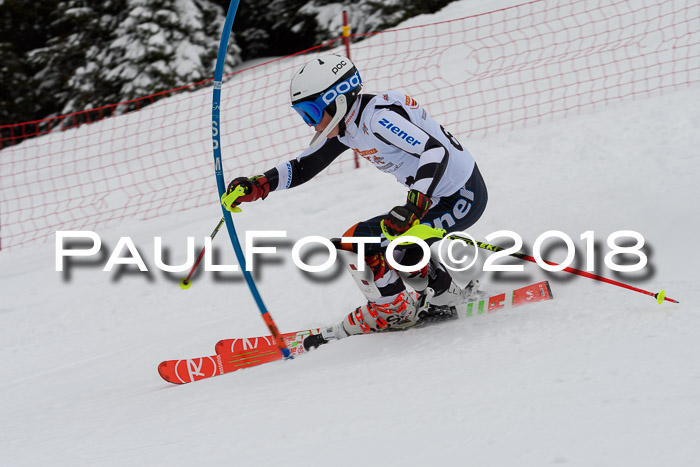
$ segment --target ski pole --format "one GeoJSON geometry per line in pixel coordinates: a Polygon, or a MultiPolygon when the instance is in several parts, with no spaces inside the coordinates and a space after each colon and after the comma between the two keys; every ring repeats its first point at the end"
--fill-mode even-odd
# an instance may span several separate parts
{"type": "MultiPolygon", "coordinates": [[[[466,243],[489,251],[496,252],[504,251],[504,248],[477,241],[475,243],[470,239],[454,233],[446,236],[446,231],[442,229],[436,229],[426,225],[421,224],[417,224],[400,236],[413,236],[425,240],[431,238],[447,238],[453,240],[460,240],[466,243]]],[[[611,279],[606,278],[589,272],[570,267],[565,267],[563,271],[613,285],[647,295],[654,297],[660,305],[664,300],[674,303],[679,303],[677,300],[666,297],[664,289],[656,293],[642,289],[611,279]]],[[[514,257],[535,263],[537,263],[534,257],[522,253],[516,252],[508,255],[514,257]]],[[[398,237],[388,235],[382,221],[382,229],[386,237],[391,240],[398,237]]],[[[557,263],[544,260],[542,261],[551,266],[561,266],[557,263]]]]}
{"type": "MultiPolygon", "coordinates": [[[[179,284],[181,289],[185,290],[191,287],[190,279],[200,263],[204,255],[205,251],[205,247],[203,247],[199,255],[190,272],[187,277],[181,280],[179,284]]],[[[222,217],[218,224],[212,233],[211,232],[210,238],[213,240],[216,235],[219,231],[224,222],[224,218],[222,217]]]]}
{"type": "MultiPolygon", "coordinates": [[[[642,289],[611,279],[607,278],[585,271],[570,267],[565,267],[563,271],[620,287],[640,293],[654,297],[660,305],[664,300],[674,303],[680,303],[676,300],[665,296],[665,290],[655,293],[642,289]]],[[[474,245],[478,247],[489,251],[496,252],[505,250],[504,248],[477,241],[475,245],[470,239],[463,237],[458,234],[451,234],[446,237],[452,239],[459,239],[470,245],[474,245]]],[[[517,252],[509,254],[510,256],[529,261],[533,263],[537,263],[534,257],[521,253],[517,252]]],[[[543,262],[551,266],[559,266],[559,264],[542,259],[543,262]]]]}

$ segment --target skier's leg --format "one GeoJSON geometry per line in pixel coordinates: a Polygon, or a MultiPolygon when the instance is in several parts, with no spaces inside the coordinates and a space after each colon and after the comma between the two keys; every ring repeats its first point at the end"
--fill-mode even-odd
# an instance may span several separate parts
{"type": "MultiPolygon", "coordinates": [[[[430,301],[431,305],[439,306],[446,305],[454,305],[463,303],[476,294],[479,285],[479,281],[475,279],[471,281],[463,289],[454,282],[450,274],[443,264],[434,257],[432,255],[427,265],[419,270],[409,273],[401,273],[404,282],[412,287],[416,291],[418,299],[422,296],[427,288],[432,288],[434,295],[430,301]]],[[[409,248],[398,262],[405,265],[417,264],[422,258],[423,253],[421,248],[409,248]]]]}
{"type": "MultiPolygon", "coordinates": [[[[477,222],[485,210],[488,199],[487,189],[478,167],[475,165],[472,175],[463,188],[448,197],[444,197],[424,215],[421,222],[450,232],[465,231],[477,222]]],[[[474,279],[463,289],[454,283],[450,274],[445,267],[435,258],[431,257],[430,261],[424,269],[413,275],[408,275],[406,281],[419,292],[430,286],[434,291],[435,295],[430,302],[435,305],[450,305],[463,302],[478,292],[478,280],[474,279]],[[412,281],[421,276],[425,278],[421,289],[420,281],[415,287],[412,281]]],[[[418,248],[411,248],[406,250],[400,262],[407,265],[418,263],[422,257],[422,250],[418,248]]]]}
{"type": "MultiPolygon", "coordinates": [[[[381,244],[365,244],[366,250],[365,262],[372,271],[374,283],[379,291],[379,296],[369,297],[367,305],[358,308],[347,316],[340,327],[342,332],[349,334],[366,333],[385,329],[389,327],[404,327],[413,325],[417,320],[417,309],[416,298],[407,292],[404,282],[397,272],[389,266],[385,256],[388,240],[384,240],[381,244]]],[[[477,165],[465,186],[449,197],[444,197],[426,213],[422,220],[423,223],[451,231],[462,231],[472,226],[481,216],[485,209],[488,198],[486,187],[477,165]]],[[[425,271],[428,286],[436,292],[430,303],[447,305],[463,302],[469,294],[476,292],[479,283],[470,283],[464,290],[455,284],[446,268],[436,260],[431,259],[425,271]]],[[[384,214],[357,224],[345,233],[344,237],[382,237],[380,223],[384,214]]],[[[407,264],[418,264],[422,249],[414,248],[403,254],[400,250],[395,250],[398,260],[407,264]]],[[[356,251],[356,245],[348,245],[345,249],[356,251]]]]}
{"type": "MultiPolygon", "coordinates": [[[[367,304],[359,307],[347,315],[339,327],[348,335],[365,333],[384,330],[391,327],[406,327],[415,324],[417,307],[413,296],[408,293],[402,279],[388,263],[385,254],[386,245],[374,244],[367,244],[364,260],[367,267],[371,272],[372,280],[378,293],[367,293],[361,288],[367,299],[367,304]]],[[[384,216],[379,216],[369,220],[358,223],[345,233],[344,237],[381,237],[381,230],[379,223],[384,216]]],[[[356,249],[351,245],[343,244],[343,249],[356,249]]]]}

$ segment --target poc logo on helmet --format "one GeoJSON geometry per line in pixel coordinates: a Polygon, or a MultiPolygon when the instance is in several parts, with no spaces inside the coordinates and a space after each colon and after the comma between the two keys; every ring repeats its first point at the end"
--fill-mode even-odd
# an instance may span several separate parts
{"type": "Polygon", "coordinates": [[[357,72],[349,78],[339,83],[335,86],[324,93],[322,96],[324,103],[328,105],[335,101],[339,94],[344,94],[359,86],[361,83],[361,79],[359,75],[359,71],[355,71],[357,72]]]}
{"type": "Polygon", "coordinates": [[[341,70],[347,63],[344,60],[339,63],[339,64],[332,68],[332,73],[333,71],[334,75],[337,75],[337,72],[341,70]]]}

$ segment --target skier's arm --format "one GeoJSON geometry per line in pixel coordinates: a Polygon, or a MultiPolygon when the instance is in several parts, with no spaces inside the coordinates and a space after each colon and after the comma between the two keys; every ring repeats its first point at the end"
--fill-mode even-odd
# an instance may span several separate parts
{"type": "Polygon", "coordinates": [[[431,197],[445,172],[449,159],[449,153],[442,143],[421,128],[411,123],[408,115],[402,107],[397,105],[381,107],[372,117],[371,126],[374,136],[387,144],[394,146],[419,159],[419,164],[410,188],[431,197]]]}
{"type": "Polygon", "coordinates": [[[251,177],[238,177],[230,182],[225,193],[222,197],[221,202],[228,210],[233,211],[240,202],[250,202],[266,198],[270,191],[280,190],[297,186],[311,179],[324,169],[348,147],[339,142],[337,138],[327,139],[324,144],[315,150],[308,149],[295,159],[267,171],[262,175],[258,175],[251,177]],[[244,196],[231,195],[239,186],[243,187],[244,196]]]}
{"type": "Polygon", "coordinates": [[[264,175],[269,183],[270,191],[276,191],[291,188],[307,182],[321,172],[343,152],[348,148],[344,145],[336,138],[326,139],[325,143],[316,149],[309,148],[296,158],[287,162],[281,164],[270,170],[266,171],[264,175]]]}

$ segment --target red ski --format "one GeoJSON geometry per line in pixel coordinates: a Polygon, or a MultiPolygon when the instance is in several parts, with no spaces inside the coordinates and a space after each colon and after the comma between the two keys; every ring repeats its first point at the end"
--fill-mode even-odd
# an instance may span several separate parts
{"type": "MultiPolygon", "coordinates": [[[[272,336],[229,339],[219,341],[216,345],[216,355],[200,358],[164,361],[158,367],[159,373],[164,380],[177,384],[187,383],[282,359],[283,358],[272,336]]],[[[490,314],[502,309],[553,299],[549,281],[543,281],[538,283],[507,292],[472,301],[453,308],[450,314],[441,314],[422,320],[415,326],[407,329],[413,329],[418,326],[453,319],[464,319],[481,314],[490,314]]],[[[306,352],[304,341],[307,337],[322,334],[320,328],[289,333],[281,334],[292,355],[297,356],[306,352]]]]}
{"type": "MultiPolygon", "coordinates": [[[[191,359],[171,360],[162,362],[158,368],[159,374],[164,380],[176,384],[181,384],[195,381],[282,359],[284,359],[272,336],[265,336],[252,338],[230,339],[219,342],[216,346],[217,354],[211,356],[191,359]],[[223,345],[227,345],[229,350],[224,350],[223,345]]],[[[312,329],[298,332],[281,334],[292,356],[296,356],[305,352],[302,340],[310,335],[320,333],[320,329],[312,329]]]]}
{"type": "MultiPolygon", "coordinates": [[[[507,292],[497,294],[481,299],[476,299],[455,307],[456,314],[449,317],[440,316],[436,319],[426,319],[426,324],[437,321],[444,321],[448,319],[466,319],[478,314],[492,313],[504,309],[554,298],[548,280],[537,283],[507,292]]],[[[261,349],[261,345],[266,345],[271,348],[276,348],[272,336],[242,339],[238,338],[221,340],[215,345],[216,354],[224,354],[241,352],[253,348],[261,349]]],[[[320,328],[315,330],[284,334],[285,342],[289,347],[301,347],[303,353],[303,348],[297,340],[301,340],[311,334],[320,334],[320,328]]]]}

